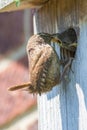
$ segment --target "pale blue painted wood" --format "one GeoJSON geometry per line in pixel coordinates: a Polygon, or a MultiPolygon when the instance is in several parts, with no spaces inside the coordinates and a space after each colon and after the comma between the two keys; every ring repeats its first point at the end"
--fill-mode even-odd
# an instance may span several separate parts
{"type": "Polygon", "coordinates": [[[75,130],[87,130],[87,88],[86,90],[87,86],[87,24],[83,22],[83,23],[80,24],[80,34],[79,38],[78,43],[79,44],[77,50],[76,58],[72,68],[73,68],[74,72],[74,74],[70,74],[71,79],[72,79],[70,83],[69,84],[66,89],[67,103],[67,107],[68,129],[72,130],[74,129],[75,130]],[[74,126],[72,127],[70,126],[74,126]],[[69,128],[71,127],[71,129],[69,128]]]}
{"type": "MultiPolygon", "coordinates": [[[[39,124],[39,130],[87,130],[87,14],[87,1],[85,0],[79,0],[75,1],[67,0],[51,0],[51,2],[47,3],[49,4],[37,12],[35,19],[36,28],[36,32],[46,32],[51,33],[60,32],[66,29],[71,26],[73,26],[76,30],[78,38],[78,45],[75,59],[73,61],[72,65],[72,69],[75,73],[70,72],[69,75],[70,82],[66,84],[67,83],[62,82],[59,86],[57,86],[50,92],[41,96],[38,96],[38,104],[39,124]]],[[[56,50],[59,52],[58,48],[56,46],[56,50]]]]}

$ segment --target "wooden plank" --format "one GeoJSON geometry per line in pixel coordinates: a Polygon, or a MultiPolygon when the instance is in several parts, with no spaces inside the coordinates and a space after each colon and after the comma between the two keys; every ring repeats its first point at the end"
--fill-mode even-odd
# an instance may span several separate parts
{"type": "MultiPolygon", "coordinates": [[[[51,0],[44,8],[40,9],[35,16],[35,33],[40,32],[45,32],[52,33],[61,32],[71,26],[76,29],[77,34],[78,38],[78,45],[75,59],[72,64],[72,69],[75,73],[70,72],[69,75],[69,79],[70,79],[69,83],[62,82],[61,84],[57,86],[50,92],[43,94],[40,97],[38,94],[38,101],[39,121],[39,130],[87,130],[87,88],[87,39],[87,12],[87,1],[85,0],[75,0],[77,1],[69,0],[51,0]]],[[[56,47],[56,50],[59,54],[59,49],[60,48],[56,47]]]]}
{"type": "Polygon", "coordinates": [[[20,4],[17,8],[15,1],[14,3],[14,0],[0,0],[0,12],[6,12],[18,10],[29,8],[39,8],[45,4],[45,3],[49,1],[50,0],[20,0],[20,4]]]}

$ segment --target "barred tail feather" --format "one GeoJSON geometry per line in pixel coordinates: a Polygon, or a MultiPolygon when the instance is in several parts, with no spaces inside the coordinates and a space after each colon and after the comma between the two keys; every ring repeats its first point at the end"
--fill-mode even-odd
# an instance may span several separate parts
{"type": "Polygon", "coordinates": [[[18,85],[11,87],[8,88],[9,91],[13,91],[24,88],[31,86],[31,83],[29,82],[27,83],[23,83],[25,84],[18,85]]]}

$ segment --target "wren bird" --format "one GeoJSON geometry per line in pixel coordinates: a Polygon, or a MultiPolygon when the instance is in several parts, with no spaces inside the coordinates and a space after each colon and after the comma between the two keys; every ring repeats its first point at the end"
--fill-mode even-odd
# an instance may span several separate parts
{"type": "Polygon", "coordinates": [[[76,50],[77,48],[77,37],[76,32],[74,28],[71,27],[69,28],[68,29],[61,33],[52,34],[53,37],[55,37],[57,43],[60,47],[60,62],[63,66],[63,68],[64,68],[61,76],[61,80],[62,80],[67,71],[71,66],[72,60],[74,59],[76,50]],[[58,38],[58,43],[57,41],[58,38]]]}
{"type": "Polygon", "coordinates": [[[20,89],[26,88],[26,90],[33,94],[35,93],[41,95],[41,93],[43,93],[51,90],[53,87],[61,82],[67,70],[70,66],[73,58],[74,58],[76,49],[77,47],[77,39],[75,30],[73,28],[69,28],[69,29],[65,31],[60,34],[59,33],[53,34],[43,33],[39,33],[35,35],[32,36],[29,40],[27,46],[27,52],[29,64],[29,81],[30,82],[19,85],[13,86],[15,87],[10,87],[9,90],[12,91],[20,89]],[[51,45],[52,41],[53,43],[57,43],[60,47],[60,59],[55,50],[51,45]],[[60,69],[61,63],[64,67],[62,74],[60,74],[60,69]]]}
{"type": "Polygon", "coordinates": [[[51,48],[51,44],[50,46],[51,41],[55,39],[56,38],[53,38],[50,34],[44,33],[40,33],[35,35],[34,35],[29,39],[27,47],[27,51],[29,63],[29,81],[30,82],[19,85],[17,85],[13,87],[10,87],[9,90],[12,91],[20,89],[25,88],[31,93],[35,93],[37,94],[38,92],[40,96],[41,94],[41,93],[49,91],[56,85],[59,84],[60,80],[60,69],[59,58],[56,52],[52,46],[51,48]]]}

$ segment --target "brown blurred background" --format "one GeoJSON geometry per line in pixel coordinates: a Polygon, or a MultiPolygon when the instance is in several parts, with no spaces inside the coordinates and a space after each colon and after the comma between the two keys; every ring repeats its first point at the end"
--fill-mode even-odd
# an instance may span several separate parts
{"type": "Polygon", "coordinates": [[[32,16],[33,18],[32,11],[30,10],[24,10],[26,11],[22,11],[7,13],[1,13],[0,16],[0,130],[37,130],[37,114],[36,101],[36,97],[32,95],[27,92],[22,91],[12,92],[8,92],[7,89],[8,87],[28,81],[28,63],[26,51],[26,45],[29,38],[33,33],[33,21],[32,16]]]}

